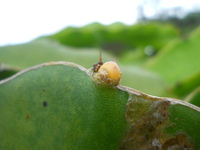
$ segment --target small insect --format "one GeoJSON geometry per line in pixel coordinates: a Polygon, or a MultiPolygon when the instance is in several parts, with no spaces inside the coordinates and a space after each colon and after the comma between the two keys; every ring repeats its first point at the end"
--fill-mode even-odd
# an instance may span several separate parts
{"type": "Polygon", "coordinates": [[[99,68],[103,65],[102,59],[102,55],[100,50],[100,54],[98,63],[97,63],[93,65],[93,70],[94,72],[98,72],[99,68]]]}
{"type": "Polygon", "coordinates": [[[100,55],[98,63],[97,63],[93,65],[93,69],[92,69],[94,73],[93,74],[93,79],[99,84],[112,85],[116,85],[114,86],[118,85],[121,79],[121,72],[118,66],[115,61],[110,61],[103,63],[102,60],[102,55],[100,51],[100,55]]]}

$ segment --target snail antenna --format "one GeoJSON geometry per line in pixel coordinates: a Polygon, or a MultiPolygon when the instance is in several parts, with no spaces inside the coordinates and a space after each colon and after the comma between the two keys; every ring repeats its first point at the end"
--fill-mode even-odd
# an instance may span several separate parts
{"type": "Polygon", "coordinates": [[[103,64],[102,59],[102,51],[100,49],[100,52],[98,64],[103,64]]]}

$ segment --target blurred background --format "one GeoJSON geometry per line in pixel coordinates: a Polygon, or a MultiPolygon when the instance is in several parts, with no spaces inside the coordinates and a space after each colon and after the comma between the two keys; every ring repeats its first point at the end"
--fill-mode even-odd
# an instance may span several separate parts
{"type": "Polygon", "coordinates": [[[199,0],[178,0],[174,1],[170,0],[140,0],[136,1],[132,0],[92,0],[75,0],[71,1],[65,0],[40,0],[7,0],[0,3],[0,79],[4,79],[25,68],[49,61],[69,61],[77,63],[87,68],[89,68],[98,61],[99,51],[102,50],[103,54],[103,61],[114,60],[119,64],[123,75],[121,84],[139,90],[148,94],[159,96],[168,96],[185,100],[199,106],[198,98],[200,100],[200,4],[199,0]]]}

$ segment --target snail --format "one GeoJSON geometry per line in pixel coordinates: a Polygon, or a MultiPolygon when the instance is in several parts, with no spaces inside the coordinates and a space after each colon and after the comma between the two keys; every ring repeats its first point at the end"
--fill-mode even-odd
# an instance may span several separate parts
{"type": "Polygon", "coordinates": [[[103,63],[102,60],[102,55],[100,50],[100,54],[98,63],[94,64],[93,67],[93,75],[92,75],[94,80],[99,84],[109,85],[113,85],[114,86],[118,85],[121,79],[121,76],[122,74],[119,67],[116,62],[112,61],[110,61],[103,63]]]}

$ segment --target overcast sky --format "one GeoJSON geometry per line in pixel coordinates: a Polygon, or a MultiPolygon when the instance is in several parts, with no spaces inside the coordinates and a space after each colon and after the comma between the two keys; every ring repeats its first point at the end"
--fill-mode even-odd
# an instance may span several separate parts
{"type": "Polygon", "coordinates": [[[135,0],[0,0],[0,46],[11,44],[16,44],[26,42],[38,37],[42,35],[46,35],[54,33],[59,31],[64,28],[68,26],[81,26],[86,25],[93,22],[99,22],[103,24],[110,24],[116,22],[122,22],[126,24],[132,24],[136,23],[137,17],[137,11],[138,5],[145,4],[149,4],[145,7],[145,12],[150,15],[154,13],[155,9],[165,7],[173,7],[182,6],[191,9],[196,5],[194,4],[200,4],[199,0],[135,0]],[[152,2],[159,1],[161,3],[154,3],[154,5],[148,5],[152,2]]]}

